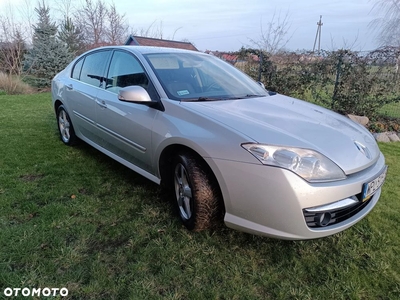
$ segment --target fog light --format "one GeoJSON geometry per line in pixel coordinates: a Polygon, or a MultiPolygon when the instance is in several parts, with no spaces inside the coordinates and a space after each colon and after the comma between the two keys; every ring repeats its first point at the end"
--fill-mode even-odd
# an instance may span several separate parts
{"type": "Polygon", "coordinates": [[[328,225],[331,220],[331,214],[328,212],[324,212],[326,213],[320,213],[315,216],[315,220],[318,226],[324,227],[324,226],[328,225]]]}

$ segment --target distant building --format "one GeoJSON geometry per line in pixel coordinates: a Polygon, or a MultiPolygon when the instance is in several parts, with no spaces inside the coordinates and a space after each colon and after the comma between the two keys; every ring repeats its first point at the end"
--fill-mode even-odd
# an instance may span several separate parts
{"type": "Polygon", "coordinates": [[[163,47],[175,48],[180,49],[184,49],[188,50],[199,51],[198,50],[192,43],[188,42],[177,41],[160,39],[144,37],[130,35],[125,44],[126,45],[148,46],[163,47]]]}
{"type": "Polygon", "coordinates": [[[239,61],[240,61],[239,56],[239,55],[232,53],[226,52],[214,51],[206,50],[205,53],[215,56],[233,65],[239,61]]]}
{"type": "Polygon", "coordinates": [[[253,54],[248,56],[247,58],[240,57],[240,55],[236,52],[226,52],[214,51],[206,50],[205,53],[215,56],[233,65],[235,65],[239,63],[244,63],[249,61],[257,63],[259,62],[259,58],[258,56],[253,54]]]}

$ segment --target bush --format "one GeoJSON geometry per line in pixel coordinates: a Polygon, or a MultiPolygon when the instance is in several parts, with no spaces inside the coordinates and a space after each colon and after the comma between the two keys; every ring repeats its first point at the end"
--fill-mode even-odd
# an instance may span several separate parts
{"type": "Polygon", "coordinates": [[[34,76],[27,75],[22,78],[22,80],[23,82],[39,90],[45,90],[51,87],[51,81],[50,79],[34,77],[34,76]]]}
{"type": "Polygon", "coordinates": [[[29,94],[34,92],[34,89],[29,85],[21,80],[21,78],[9,75],[2,73],[0,73],[0,94],[29,94]]]}
{"type": "Polygon", "coordinates": [[[238,54],[243,62],[240,68],[255,79],[260,78],[268,90],[310,101],[334,110],[342,114],[348,114],[365,115],[371,118],[377,117],[381,114],[380,110],[388,104],[400,103],[400,76],[398,72],[400,49],[388,47],[365,53],[356,52],[349,50],[323,51],[319,56],[306,52],[302,53],[284,52],[273,55],[254,49],[242,49],[238,54]]]}
{"type": "Polygon", "coordinates": [[[395,52],[383,49],[375,51],[363,56],[359,53],[346,50],[342,50],[330,53],[330,58],[336,66],[335,75],[336,75],[335,86],[332,101],[332,109],[344,114],[349,114],[366,115],[370,117],[377,117],[379,113],[379,109],[386,104],[395,102],[399,100],[399,92],[398,85],[399,81],[396,75],[393,61],[400,54],[395,52]]]}

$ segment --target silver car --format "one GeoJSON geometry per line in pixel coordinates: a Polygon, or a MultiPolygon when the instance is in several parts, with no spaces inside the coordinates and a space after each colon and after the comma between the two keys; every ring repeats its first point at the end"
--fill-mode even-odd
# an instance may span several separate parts
{"type": "Polygon", "coordinates": [[[380,196],[387,169],[384,158],[371,134],[364,128],[345,117],[318,106],[278,94],[270,95],[262,86],[234,67],[212,56],[202,53],[175,49],[128,46],[96,48],[78,57],[52,80],[52,100],[62,142],[71,146],[80,139],[152,181],[170,188],[181,220],[188,229],[197,231],[210,228],[223,219],[227,226],[241,231],[283,239],[312,239],[334,234],[352,226],[368,214],[376,204],[380,196]]]}

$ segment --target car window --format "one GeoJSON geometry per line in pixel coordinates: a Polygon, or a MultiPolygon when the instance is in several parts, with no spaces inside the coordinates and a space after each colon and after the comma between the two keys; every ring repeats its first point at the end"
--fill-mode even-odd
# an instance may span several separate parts
{"type": "Polygon", "coordinates": [[[104,73],[105,75],[105,70],[111,51],[101,51],[92,53],[88,54],[83,62],[83,66],[81,72],[80,79],[81,81],[94,86],[101,87],[105,80],[104,73]]]}
{"type": "Polygon", "coordinates": [[[267,92],[260,85],[255,82],[248,76],[232,66],[212,56],[193,53],[153,53],[144,55],[149,63],[164,89],[170,99],[179,100],[197,100],[201,101],[208,100],[243,99],[266,96],[267,92]]]}
{"type": "Polygon", "coordinates": [[[75,64],[73,68],[72,75],[71,77],[74,79],[75,79],[79,80],[80,78],[81,71],[84,60],[84,58],[81,59],[75,64]]]}
{"type": "Polygon", "coordinates": [[[147,90],[151,98],[155,98],[155,91],[144,70],[142,66],[138,60],[131,54],[123,51],[115,51],[112,57],[109,69],[107,76],[107,80],[106,89],[109,91],[117,94],[120,89],[129,86],[140,86],[147,90]]]}

